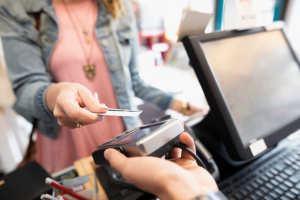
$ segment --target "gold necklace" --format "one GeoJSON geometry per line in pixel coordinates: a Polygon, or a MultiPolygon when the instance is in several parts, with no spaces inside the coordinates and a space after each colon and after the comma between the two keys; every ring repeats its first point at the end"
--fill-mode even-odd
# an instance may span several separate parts
{"type": "Polygon", "coordinates": [[[83,69],[88,80],[92,81],[94,79],[96,72],[95,64],[90,64],[90,59],[92,55],[93,49],[93,41],[94,37],[92,37],[91,46],[91,48],[89,56],[88,56],[80,37],[79,32],[70,13],[69,9],[66,4],[65,1],[66,0],[62,0],[63,3],[69,17],[74,29],[75,29],[76,34],[79,41],[82,49],[84,53],[87,63],[87,64],[83,66],[83,69]]]}
{"type": "MultiPolygon", "coordinates": [[[[73,9],[72,13],[73,12],[76,19],[76,21],[78,21],[83,28],[82,32],[85,36],[86,43],[89,44],[90,44],[90,40],[89,33],[86,27],[82,22],[77,16],[75,11],[73,9]]],[[[92,7],[93,3],[92,3],[88,9],[88,13],[87,11],[88,14],[91,12],[89,12],[92,7]]],[[[90,15],[89,14],[86,20],[84,21],[88,21],[90,15]]],[[[92,12],[91,14],[93,14],[92,12]]]]}

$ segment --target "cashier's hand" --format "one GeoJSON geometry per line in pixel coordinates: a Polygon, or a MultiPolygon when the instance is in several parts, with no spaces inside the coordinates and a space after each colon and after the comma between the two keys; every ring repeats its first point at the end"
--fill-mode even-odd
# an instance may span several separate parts
{"type": "MultiPolygon", "coordinates": [[[[181,151],[181,149],[175,148],[169,154],[170,160],[166,160],[154,157],[134,157],[128,158],[119,152],[113,149],[109,149],[105,151],[105,158],[109,161],[111,166],[122,174],[123,177],[128,181],[146,192],[151,193],[164,200],[167,199],[181,200],[185,199],[188,200],[196,197],[200,195],[204,195],[213,191],[218,191],[218,188],[214,179],[204,168],[198,166],[196,162],[192,157],[192,156],[185,151],[181,151]]],[[[181,133],[180,138],[181,142],[185,144],[195,152],[194,140],[186,133],[181,133]]]]}
{"type": "Polygon", "coordinates": [[[70,128],[76,128],[78,123],[82,125],[86,125],[98,122],[103,120],[105,116],[100,116],[96,114],[91,113],[91,112],[95,112],[103,113],[107,112],[108,108],[105,104],[100,104],[99,102],[97,93],[93,94],[85,86],[76,83],[72,83],[62,82],[63,83],[58,83],[52,86],[47,90],[46,97],[46,104],[49,109],[58,120],[58,124],[61,126],[66,126],[70,128]],[[88,109],[91,111],[89,113],[88,109]]]}
{"type": "Polygon", "coordinates": [[[203,114],[203,115],[207,114],[210,109],[208,105],[204,105],[200,107],[198,106],[192,105],[194,104],[189,104],[189,110],[187,110],[182,106],[186,103],[178,99],[175,99],[170,108],[171,109],[188,116],[198,113],[203,114]]]}

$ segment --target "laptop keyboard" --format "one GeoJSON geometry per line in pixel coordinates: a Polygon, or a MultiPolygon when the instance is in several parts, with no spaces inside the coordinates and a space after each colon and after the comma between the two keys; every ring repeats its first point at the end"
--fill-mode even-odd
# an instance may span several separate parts
{"type": "Polygon", "coordinates": [[[279,199],[283,200],[300,199],[300,147],[298,146],[292,150],[288,150],[281,152],[281,154],[275,156],[271,159],[262,164],[259,168],[255,167],[247,169],[242,173],[226,182],[226,185],[231,185],[221,191],[227,196],[229,200],[275,200],[279,199]]]}

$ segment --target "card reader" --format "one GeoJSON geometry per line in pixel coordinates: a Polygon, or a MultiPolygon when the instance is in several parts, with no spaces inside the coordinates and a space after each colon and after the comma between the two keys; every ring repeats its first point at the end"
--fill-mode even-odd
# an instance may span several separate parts
{"type": "Polygon", "coordinates": [[[146,156],[150,156],[161,157],[167,153],[174,148],[175,142],[180,142],[179,136],[185,130],[179,120],[175,119],[171,119],[146,125],[130,130],[126,131],[123,133],[103,144],[98,147],[98,150],[92,153],[95,164],[100,165],[109,165],[109,162],[105,159],[104,155],[104,151],[109,148],[113,148],[119,151],[128,157],[146,156]]]}

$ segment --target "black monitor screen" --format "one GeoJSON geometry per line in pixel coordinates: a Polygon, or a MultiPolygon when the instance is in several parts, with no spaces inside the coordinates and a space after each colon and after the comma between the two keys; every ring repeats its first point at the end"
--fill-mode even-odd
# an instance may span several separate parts
{"type": "Polygon", "coordinates": [[[216,79],[217,83],[242,142],[245,147],[254,141],[267,136],[287,124],[290,123],[300,117],[300,72],[299,67],[291,52],[283,34],[279,29],[274,31],[264,32],[241,36],[205,42],[202,44],[205,54],[216,79]]]}

